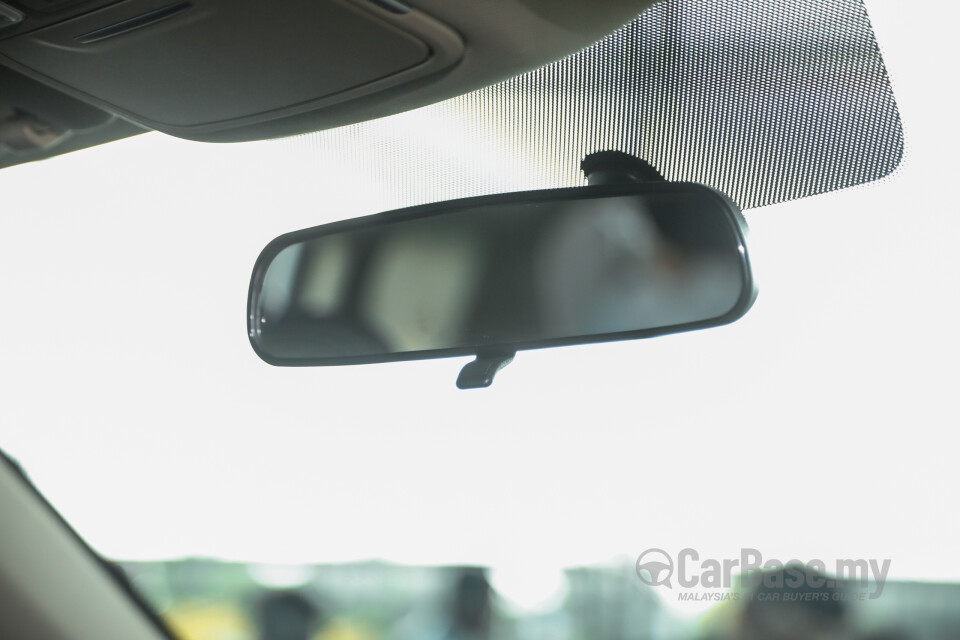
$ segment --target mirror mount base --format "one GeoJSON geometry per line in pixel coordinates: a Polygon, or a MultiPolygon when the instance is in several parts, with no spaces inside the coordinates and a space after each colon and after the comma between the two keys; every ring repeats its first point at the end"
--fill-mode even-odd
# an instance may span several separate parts
{"type": "Polygon", "coordinates": [[[666,180],[654,166],[638,157],[619,151],[602,151],[587,155],[581,163],[581,169],[584,173],[590,186],[617,184],[630,184],[642,182],[661,181],[666,180]]]}
{"type": "Polygon", "coordinates": [[[501,353],[486,353],[478,354],[474,360],[463,367],[456,382],[456,386],[460,389],[466,389],[485,388],[491,385],[496,374],[514,359],[515,352],[505,352],[501,353]]]}

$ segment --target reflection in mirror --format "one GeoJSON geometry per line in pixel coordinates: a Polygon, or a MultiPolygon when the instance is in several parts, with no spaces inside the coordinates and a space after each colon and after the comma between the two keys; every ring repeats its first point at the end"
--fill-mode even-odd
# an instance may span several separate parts
{"type": "Polygon", "coordinates": [[[261,355],[277,360],[375,357],[438,350],[470,351],[505,345],[517,348],[563,342],[586,342],[635,331],[665,332],[666,328],[709,322],[719,324],[736,319],[726,315],[745,312],[753,288],[734,208],[716,193],[693,184],[680,189],[652,189],[651,193],[505,202],[482,198],[450,210],[415,216],[391,214],[301,232],[296,240],[275,253],[262,275],[262,287],[251,296],[251,336],[261,355]]]}

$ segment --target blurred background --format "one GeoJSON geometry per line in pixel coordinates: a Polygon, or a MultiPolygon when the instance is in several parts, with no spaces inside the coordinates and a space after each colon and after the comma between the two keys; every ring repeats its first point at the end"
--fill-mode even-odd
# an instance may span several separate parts
{"type": "Polygon", "coordinates": [[[167,562],[126,562],[121,565],[133,583],[184,640],[280,640],[480,639],[489,638],[532,640],[564,638],[571,640],[667,639],[708,640],[761,637],[771,640],[834,638],[947,640],[955,637],[960,624],[960,584],[888,581],[877,599],[868,597],[874,590],[843,589],[763,588],[692,591],[689,597],[731,598],[720,602],[683,602],[680,590],[648,586],[639,580],[633,564],[566,569],[552,584],[530,575],[525,582],[478,567],[407,566],[382,562],[363,562],[334,565],[255,565],[192,559],[167,562]],[[285,618],[291,627],[278,631],[275,617],[285,618]],[[768,625],[767,616],[783,624],[768,625]]]}

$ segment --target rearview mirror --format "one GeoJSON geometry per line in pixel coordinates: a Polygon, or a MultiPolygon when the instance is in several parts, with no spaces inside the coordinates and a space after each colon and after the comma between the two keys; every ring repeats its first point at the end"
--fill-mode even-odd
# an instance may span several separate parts
{"type": "Polygon", "coordinates": [[[518,350],[648,337],[721,325],[737,320],[750,308],[756,294],[744,241],[746,225],[737,206],[724,195],[703,185],[659,181],[516,193],[465,199],[404,209],[298,231],[278,237],[263,250],[255,266],[249,292],[249,338],[256,353],[268,363],[280,366],[357,364],[478,354],[482,376],[459,381],[460,387],[487,386],[494,372],[518,350]]]}

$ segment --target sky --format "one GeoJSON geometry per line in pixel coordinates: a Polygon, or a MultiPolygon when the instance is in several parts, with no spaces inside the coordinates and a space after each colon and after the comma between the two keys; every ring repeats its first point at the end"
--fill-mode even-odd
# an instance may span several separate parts
{"type": "MultiPolygon", "coordinates": [[[[890,578],[960,580],[947,553],[960,536],[955,497],[956,364],[960,350],[956,280],[960,273],[953,170],[959,141],[948,79],[953,76],[952,28],[959,9],[939,4],[935,21],[888,0],[868,4],[904,120],[908,155],[897,173],[877,183],[746,212],[760,297],[746,318],[728,327],[649,340],[520,353],[487,390],[461,392],[453,384],[467,358],[313,370],[271,368],[256,357],[245,338],[245,303],[250,270],[263,245],[283,232],[391,208],[390,194],[378,193],[302,140],[213,146],[150,134],[39,163],[6,169],[1,173],[0,251],[6,324],[0,371],[0,445],[20,460],[44,494],[97,550],[117,560],[198,556],[271,563],[336,562],[373,558],[416,564],[479,563],[530,575],[585,564],[631,561],[647,548],[696,548],[704,557],[735,558],[743,547],[759,548],[766,559],[890,558],[890,578]]],[[[434,136],[458,135],[452,123],[436,123],[434,136]]],[[[416,113],[395,121],[417,131],[416,113]]]]}

